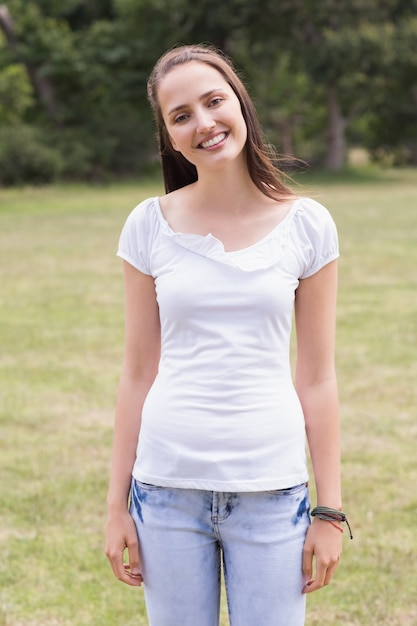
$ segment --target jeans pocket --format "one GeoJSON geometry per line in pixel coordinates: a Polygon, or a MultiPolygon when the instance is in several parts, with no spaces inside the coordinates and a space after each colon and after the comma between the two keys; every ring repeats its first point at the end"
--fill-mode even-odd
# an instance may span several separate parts
{"type": "Polygon", "coordinates": [[[268,490],[265,492],[272,495],[281,496],[291,496],[296,494],[304,490],[308,487],[308,483],[304,483],[288,488],[272,490],[268,490]]]}
{"type": "Polygon", "coordinates": [[[135,479],[136,486],[140,489],[144,490],[145,491],[158,491],[166,489],[165,487],[146,483],[139,481],[135,479]]]}

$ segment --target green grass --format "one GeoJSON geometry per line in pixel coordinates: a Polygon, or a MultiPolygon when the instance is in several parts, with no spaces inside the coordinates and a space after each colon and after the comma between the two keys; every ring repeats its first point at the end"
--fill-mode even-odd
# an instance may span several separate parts
{"type": "MultiPolygon", "coordinates": [[[[142,592],[123,586],[114,579],[103,553],[106,491],[115,396],[122,355],[123,327],[121,264],[114,254],[120,229],[131,208],[144,197],[161,192],[158,182],[103,187],[61,186],[40,189],[0,190],[0,589],[0,626],[146,626],[142,592]]],[[[379,172],[368,170],[338,178],[303,175],[300,180],[330,209],[339,227],[341,248],[337,359],[342,414],[344,501],[354,533],[353,543],[345,535],[344,556],[333,585],[308,597],[308,626],[409,626],[417,624],[415,576],[417,494],[416,490],[417,322],[417,170],[379,172]]],[[[228,624],[223,610],[222,625],[228,624]]]]}

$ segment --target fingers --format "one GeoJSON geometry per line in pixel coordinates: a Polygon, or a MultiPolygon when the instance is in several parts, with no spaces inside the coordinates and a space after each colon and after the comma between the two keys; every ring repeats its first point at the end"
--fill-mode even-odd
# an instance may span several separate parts
{"type": "Polygon", "coordinates": [[[322,562],[316,562],[316,574],[314,579],[310,576],[305,584],[303,591],[303,593],[311,593],[328,585],[331,581],[336,571],[337,567],[337,563],[330,564],[328,565],[322,562]]]}
{"type": "MultiPolygon", "coordinates": [[[[129,563],[124,563],[124,555],[126,548],[120,549],[114,550],[106,550],[106,555],[110,563],[113,573],[118,580],[126,584],[133,586],[140,586],[143,581],[140,568],[140,563],[138,558],[131,559],[130,556],[129,548],[127,548],[129,559],[129,563]]],[[[137,550],[132,546],[133,554],[137,550]]]]}
{"type": "Polygon", "coordinates": [[[143,581],[140,564],[139,551],[139,544],[136,535],[134,540],[129,543],[127,547],[129,559],[129,563],[124,565],[125,572],[129,577],[135,584],[139,583],[139,587],[143,581]]]}
{"type": "Polygon", "coordinates": [[[310,593],[322,588],[330,583],[336,571],[341,554],[341,539],[340,534],[335,533],[335,529],[324,521],[322,524],[312,524],[307,534],[303,552],[302,570],[305,583],[303,593],[310,593]],[[315,575],[313,575],[313,560],[315,564],[315,575]]]}
{"type": "Polygon", "coordinates": [[[313,551],[306,546],[305,546],[303,551],[302,572],[306,587],[312,583],[313,565],[313,551]]]}
{"type": "Polygon", "coordinates": [[[125,563],[124,566],[125,572],[129,578],[129,580],[128,584],[130,584],[134,586],[140,586],[143,581],[142,575],[140,570],[138,567],[133,569],[129,563],[125,563]]]}
{"type": "Polygon", "coordinates": [[[143,583],[139,554],[139,545],[136,530],[132,519],[127,514],[125,516],[110,520],[108,526],[105,553],[110,563],[113,573],[118,580],[132,586],[139,586],[143,583]],[[127,550],[128,563],[124,563],[124,555],[127,550]]]}

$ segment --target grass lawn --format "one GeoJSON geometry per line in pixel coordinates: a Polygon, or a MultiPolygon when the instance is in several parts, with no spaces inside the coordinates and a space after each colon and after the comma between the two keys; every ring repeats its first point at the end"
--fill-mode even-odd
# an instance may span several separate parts
{"type": "MultiPolygon", "coordinates": [[[[66,186],[0,191],[0,585],[0,626],[146,626],[142,592],[122,585],[114,579],[103,553],[105,505],[114,405],[123,347],[123,324],[121,262],[115,257],[118,235],[128,213],[142,198],[162,192],[159,183],[111,185],[106,187],[66,186]]],[[[309,597],[307,626],[413,626],[417,625],[416,563],[417,465],[417,170],[389,171],[335,178],[304,176],[310,192],[330,209],[338,225],[341,246],[337,357],[342,416],[344,500],[354,534],[352,543],[345,534],[344,555],[333,585],[309,597]]],[[[223,606],[222,625],[228,624],[223,606]]]]}

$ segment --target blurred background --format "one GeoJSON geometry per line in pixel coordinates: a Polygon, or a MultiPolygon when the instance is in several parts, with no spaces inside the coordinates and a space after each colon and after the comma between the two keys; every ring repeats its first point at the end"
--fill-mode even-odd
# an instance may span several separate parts
{"type": "Polygon", "coordinates": [[[102,181],[112,177],[133,177],[150,171],[157,159],[152,118],[146,98],[146,80],[153,65],[162,52],[176,43],[210,42],[232,56],[255,101],[268,140],[283,155],[295,155],[312,166],[340,170],[349,162],[379,161],[385,165],[417,165],[417,0],[227,0],[8,0],[0,5],[0,185],[7,186],[23,182],[44,183],[56,180],[102,181]]]}

